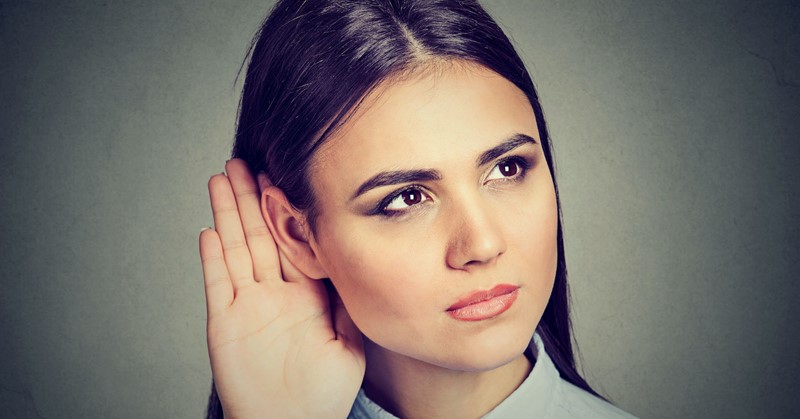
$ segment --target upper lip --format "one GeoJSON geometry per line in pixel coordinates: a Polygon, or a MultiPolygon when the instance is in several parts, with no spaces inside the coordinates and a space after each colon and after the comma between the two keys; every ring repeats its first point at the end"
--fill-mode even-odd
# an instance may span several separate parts
{"type": "Polygon", "coordinates": [[[449,311],[457,310],[464,307],[494,298],[498,296],[510,293],[518,290],[520,286],[508,284],[499,284],[488,290],[477,290],[469,293],[461,297],[446,310],[449,311]]]}

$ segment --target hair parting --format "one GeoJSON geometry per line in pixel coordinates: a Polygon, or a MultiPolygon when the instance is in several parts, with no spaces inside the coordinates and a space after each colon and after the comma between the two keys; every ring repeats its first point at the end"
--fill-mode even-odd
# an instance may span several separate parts
{"type": "MultiPolygon", "coordinates": [[[[309,177],[309,169],[315,152],[352,114],[368,94],[384,81],[463,62],[477,63],[499,74],[524,92],[534,112],[542,148],[553,178],[558,209],[557,266],[553,290],[537,329],[547,351],[563,379],[599,397],[576,369],[573,347],[560,201],[556,181],[552,148],[542,108],[533,81],[509,39],[498,25],[475,0],[279,0],[269,14],[250,44],[232,156],[245,160],[255,174],[264,171],[274,185],[281,189],[294,207],[303,212],[313,232],[317,214],[315,196],[309,177]]],[[[222,406],[212,382],[206,418],[223,418],[222,406]]]]}

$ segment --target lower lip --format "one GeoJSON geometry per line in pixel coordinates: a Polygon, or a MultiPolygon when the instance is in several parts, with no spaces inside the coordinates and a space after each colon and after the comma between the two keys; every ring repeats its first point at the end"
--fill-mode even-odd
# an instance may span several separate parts
{"type": "Polygon", "coordinates": [[[518,294],[518,289],[512,292],[497,296],[493,298],[453,310],[448,310],[447,313],[452,317],[458,320],[465,321],[479,321],[489,319],[498,316],[508,310],[517,298],[518,294]]]}

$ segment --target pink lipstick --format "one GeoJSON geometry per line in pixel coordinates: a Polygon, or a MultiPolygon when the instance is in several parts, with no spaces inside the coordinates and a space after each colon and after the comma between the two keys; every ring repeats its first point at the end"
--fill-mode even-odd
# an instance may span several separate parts
{"type": "Polygon", "coordinates": [[[460,298],[453,304],[446,311],[450,316],[458,320],[467,321],[477,321],[489,319],[497,316],[508,310],[517,298],[519,286],[507,284],[500,284],[489,290],[478,290],[470,293],[460,298]]]}

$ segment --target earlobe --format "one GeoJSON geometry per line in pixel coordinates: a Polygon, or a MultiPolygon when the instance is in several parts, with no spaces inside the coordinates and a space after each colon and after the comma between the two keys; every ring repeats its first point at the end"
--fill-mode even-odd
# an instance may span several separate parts
{"type": "Polygon", "coordinates": [[[308,277],[314,279],[327,278],[327,274],[319,262],[316,254],[310,245],[307,231],[302,214],[290,205],[282,190],[270,185],[265,176],[261,172],[258,176],[259,186],[261,190],[261,208],[262,214],[277,246],[295,267],[308,277]]]}

